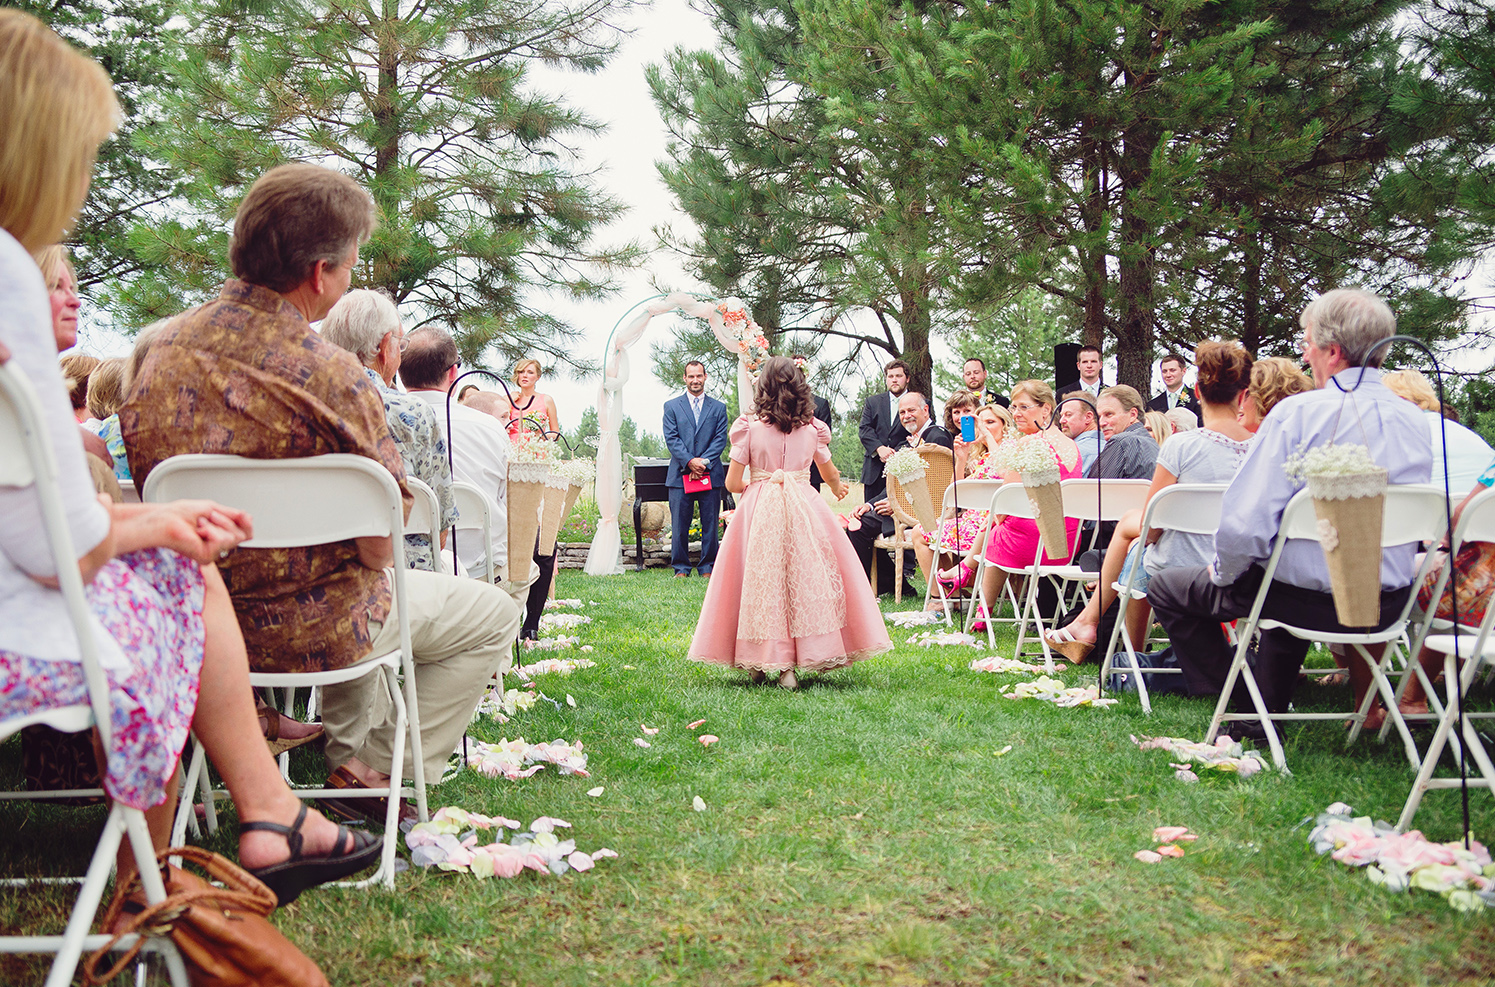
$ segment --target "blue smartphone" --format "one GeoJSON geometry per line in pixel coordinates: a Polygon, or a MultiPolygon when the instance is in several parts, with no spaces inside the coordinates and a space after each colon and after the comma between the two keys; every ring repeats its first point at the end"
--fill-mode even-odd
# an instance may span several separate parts
{"type": "Polygon", "coordinates": [[[964,442],[973,442],[976,436],[975,431],[975,418],[971,415],[963,415],[961,418],[961,437],[964,442]]]}

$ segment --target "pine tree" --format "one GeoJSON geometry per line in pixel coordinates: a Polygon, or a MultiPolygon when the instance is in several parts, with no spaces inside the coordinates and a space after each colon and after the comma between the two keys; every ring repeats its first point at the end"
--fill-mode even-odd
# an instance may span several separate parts
{"type": "Polygon", "coordinates": [[[166,101],[171,123],[139,142],[192,177],[184,193],[195,212],[135,227],[131,242],[161,267],[155,277],[131,288],[130,302],[150,314],[165,314],[216,290],[224,275],[227,223],[243,191],[266,169],[287,160],[310,160],[343,170],[368,187],[381,213],[380,228],[365,249],[354,283],[386,290],[422,323],[452,328],[465,357],[473,359],[492,344],[505,359],[527,354],[579,367],[587,365],[569,344],[581,334],[542,309],[546,292],[589,300],[609,293],[614,268],[637,261],[637,247],[594,249],[593,234],[620,211],[619,203],[571,166],[569,140],[601,129],[586,113],[533,89],[527,67],[539,61],[591,72],[606,64],[619,38],[609,21],[633,0],[552,0],[523,6],[487,0],[205,0],[188,13],[194,24],[173,68],[178,91],[166,101]]]}

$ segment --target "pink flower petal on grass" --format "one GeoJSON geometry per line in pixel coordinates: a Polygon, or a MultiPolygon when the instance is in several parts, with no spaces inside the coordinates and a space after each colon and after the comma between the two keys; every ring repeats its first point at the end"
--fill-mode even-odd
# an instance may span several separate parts
{"type": "Polygon", "coordinates": [[[719,741],[718,736],[707,734],[698,737],[698,740],[705,746],[709,746],[719,741]]]}
{"type": "Polygon", "coordinates": [[[590,797],[599,797],[604,793],[605,789],[603,786],[599,786],[587,791],[586,794],[590,797]]]}
{"type": "Polygon", "coordinates": [[[1157,852],[1160,856],[1178,858],[1184,857],[1185,853],[1183,849],[1173,844],[1158,847],[1157,852]]]}
{"type": "Polygon", "coordinates": [[[638,738],[633,738],[633,743],[640,748],[647,749],[652,746],[649,742],[640,737],[638,738]]]}
{"type": "Polygon", "coordinates": [[[1162,856],[1158,853],[1150,850],[1142,850],[1134,853],[1134,858],[1142,862],[1152,864],[1158,863],[1162,860],[1162,856]]]}
{"type": "Polygon", "coordinates": [[[1188,828],[1179,826],[1158,826],[1153,833],[1154,841],[1160,843],[1170,843],[1178,840],[1188,833],[1188,828]]]}
{"type": "Polygon", "coordinates": [[[703,718],[692,722],[686,726],[687,728],[692,730],[697,728],[704,724],[707,721],[703,718]]]}
{"type": "Polygon", "coordinates": [[[567,862],[572,868],[578,872],[584,872],[593,868],[594,864],[592,856],[580,851],[575,851],[566,858],[567,862]]]}
{"type": "Polygon", "coordinates": [[[572,824],[565,820],[553,817],[539,817],[530,824],[530,831],[536,833],[547,833],[552,832],[555,827],[571,828],[572,824]]]}
{"type": "Polygon", "coordinates": [[[656,735],[659,731],[660,728],[653,728],[641,723],[640,728],[643,733],[650,736],[656,735]]]}
{"type": "Polygon", "coordinates": [[[594,861],[599,859],[608,858],[615,858],[619,856],[618,853],[608,848],[601,848],[591,854],[594,861]]]}

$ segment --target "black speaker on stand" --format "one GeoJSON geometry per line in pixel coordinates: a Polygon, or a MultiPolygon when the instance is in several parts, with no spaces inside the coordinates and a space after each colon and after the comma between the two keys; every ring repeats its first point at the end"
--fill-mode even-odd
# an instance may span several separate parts
{"type": "Polygon", "coordinates": [[[1082,345],[1078,343],[1062,343],[1054,346],[1054,367],[1055,395],[1062,393],[1067,386],[1079,380],[1079,372],[1077,366],[1078,354],[1082,345]]]}

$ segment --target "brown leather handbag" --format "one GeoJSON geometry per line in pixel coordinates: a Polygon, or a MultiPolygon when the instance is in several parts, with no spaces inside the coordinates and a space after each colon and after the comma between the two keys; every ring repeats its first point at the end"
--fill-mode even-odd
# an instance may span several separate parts
{"type": "Polygon", "coordinates": [[[192,987],[329,987],[319,967],[290,943],[265,917],[276,908],[277,898],[264,884],[231,861],[215,853],[194,846],[162,850],[157,859],[161,864],[167,898],[161,903],[146,906],[138,875],[115,893],[103,919],[106,929],[124,913],[130,913],[129,924],[110,944],[89,956],[84,965],[85,983],[99,986],[114,978],[136,958],[147,935],[168,935],[184,959],[192,987]],[[142,937],[108,971],[97,973],[115,942],[128,933],[139,933],[142,937]],[[191,873],[165,863],[173,855],[200,866],[210,878],[224,884],[219,888],[191,873]]]}

